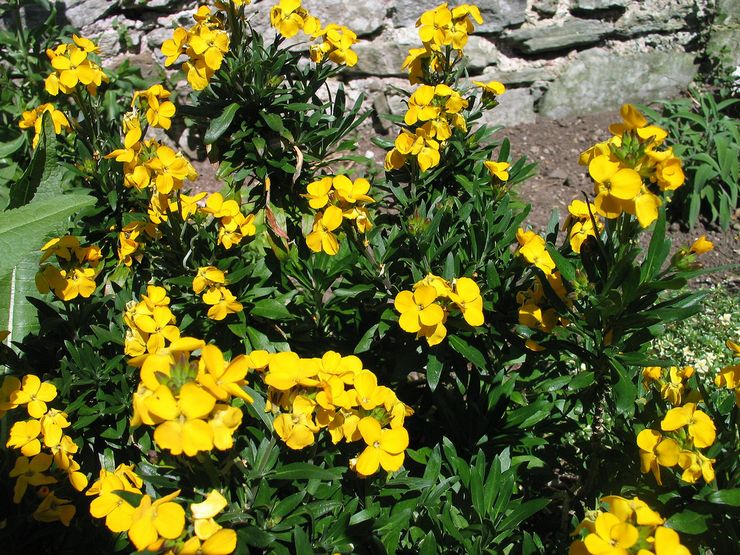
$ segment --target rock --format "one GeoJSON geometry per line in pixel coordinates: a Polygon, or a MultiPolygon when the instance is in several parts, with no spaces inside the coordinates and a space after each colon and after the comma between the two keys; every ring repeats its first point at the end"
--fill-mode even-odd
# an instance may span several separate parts
{"type": "Polygon", "coordinates": [[[119,1],[101,0],[65,0],[60,8],[59,13],[60,17],[69,21],[72,26],[80,29],[101,19],[119,5],[119,1]]]}
{"type": "Polygon", "coordinates": [[[546,17],[551,17],[556,14],[559,2],[556,0],[534,0],[532,4],[532,8],[538,13],[546,17]]]}
{"type": "Polygon", "coordinates": [[[423,13],[438,6],[441,2],[437,0],[396,0],[392,8],[392,22],[395,27],[414,27],[416,22],[423,13]]]}
{"type": "Polygon", "coordinates": [[[613,24],[596,20],[569,18],[561,24],[552,24],[545,26],[537,26],[517,29],[507,33],[507,40],[517,49],[526,54],[546,52],[571,49],[577,46],[582,46],[596,43],[613,30],[613,24]]]}
{"type": "Polygon", "coordinates": [[[480,0],[474,3],[479,7],[483,21],[482,25],[476,27],[476,32],[488,34],[499,33],[505,29],[522,24],[526,18],[526,10],[527,4],[526,0],[480,0]]]}
{"type": "Polygon", "coordinates": [[[740,0],[716,0],[716,16],[713,23],[716,25],[727,25],[740,23],[740,0]]]}
{"type": "Polygon", "coordinates": [[[669,98],[686,88],[696,74],[697,69],[692,53],[655,51],[638,54],[622,55],[612,53],[602,48],[594,48],[578,54],[562,74],[550,85],[541,102],[540,113],[548,117],[556,118],[617,108],[624,102],[637,102],[669,98]]]}
{"type": "Polygon", "coordinates": [[[387,12],[393,4],[392,0],[374,0],[371,7],[366,3],[355,0],[312,0],[305,4],[312,15],[319,18],[322,24],[335,23],[346,26],[359,36],[365,36],[375,33],[380,30],[383,25],[387,12]]]}
{"type": "Polygon", "coordinates": [[[362,41],[353,46],[353,50],[357,53],[358,61],[357,66],[348,69],[347,74],[358,74],[386,76],[391,75],[405,75],[406,71],[401,67],[408,54],[409,49],[419,47],[420,43],[415,29],[408,28],[404,29],[389,29],[372,41],[362,41]]]}
{"type": "Polygon", "coordinates": [[[539,81],[551,81],[555,79],[557,75],[553,67],[525,67],[516,70],[502,71],[490,71],[486,72],[487,76],[485,81],[494,80],[500,81],[506,85],[517,85],[530,84],[539,81]]]}
{"type": "Polygon", "coordinates": [[[469,39],[464,49],[464,53],[468,58],[468,71],[474,71],[481,70],[487,67],[496,65],[500,56],[499,52],[494,43],[483,37],[472,35],[469,39]]]}
{"type": "Polygon", "coordinates": [[[735,67],[740,66],[740,49],[737,48],[740,43],[740,25],[735,24],[733,27],[717,28],[713,28],[706,47],[706,51],[709,57],[717,59],[722,66],[735,67]]]}
{"type": "Polygon", "coordinates": [[[605,10],[617,8],[622,8],[627,4],[626,0],[575,0],[572,5],[572,10],[590,11],[605,10]]]}
{"type": "Polygon", "coordinates": [[[630,37],[656,32],[674,32],[688,28],[695,9],[695,3],[691,0],[646,0],[642,2],[631,2],[626,11],[615,23],[615,31],[619,36],[630,37]]]}
{"type": "Polygon", "coordinates": [[[527,89],[508,89],[504,94],[499,97],[500,104],[493,109],[483,113],[482,122],[490,126],[512,126],[522,124],[534,123],[536,118],[534,108],[534,98],[527,89]]]}

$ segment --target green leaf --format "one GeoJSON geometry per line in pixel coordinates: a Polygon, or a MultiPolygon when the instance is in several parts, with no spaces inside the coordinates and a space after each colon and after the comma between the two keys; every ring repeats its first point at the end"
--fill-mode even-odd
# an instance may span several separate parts
{"type": "Polygon", "coordinates": [[[353,351],[356,354],[362,353],[368,351],[373,341],[375,334],[378,329],[380,324],[378,323],[370,327],[363,335],[358,342],[353,351]]]}
{"type": "Polygon", "coordinates": [[[618,381],[614,384],[615,402],[618,413],[630,416],[634,414],[635,406],[635,402],[637,395],[637,388],[627,368],[613,360],[612,362],[618,376],[618,381]]]}
{"type": "Polygon", "coordinates": [[[51,115],[46,111],[42,117],[42,133],[30,165],[19,180],[11,186],[10,193],[9,208],[16,208],[27,204],[33,200],[42,200],[56,197],[61,195],[63,178],[65,171],[63,166],[59,164],[56,156],[57,142],[51,115]]]}
{"type": "Polygon", "coordinates": [[[71,194],[33,202],[29,204],[2,212],[2,220],[0,224],[0,252],[4,254],[0,258],[0,275],[6,275],[16,265],[26,257],[32,253],[39,250],[48,234],[52,232],[70,216],[95,203],[94,198],[85,194],[71,194]]]}
{"type": "Polygon", "coordinates": [[[314,552],[309,541],[308,537],[303,529],[298,526],[296,526],[293,531],[295,551],[296,555],[313,555],[314,552]]]}
{"type": "Polygon", "coordinates": [[[736,488],[732,489],[722,490],[711,493],[707,498],[707,501],[718,504],[729,505],[735,507],[740,506],[740,488],[736,488]]]}
{"type": "Polygon", "coordinates": [[[700,514],[688,509],[673,515],[666,521],[665,526],[680,532],[694,535],[703,533],[708,529],[707,524],[708,515],[700,514]]]}
{"type": "Polygon", "coordinates": [[[261,118],[265,121],[269,128],[278,133],[282,133],[284,130],[284,125],[280,116],[276,114],[267,112],[261,112],[260,114],[261,118]]]}
{"type": "Polygon", "coordinates": [[[204,139],[205,144],[212,144],[217,140],[227,131],[233,120],[240,106],[239,103],[234,102],[228,105],[221,114],[221,115],[212,120],[205,134],[204,139]]]}
{"type": "Polygon", "coordinates": [[[264,299],[255,303],[251,311],[250,310],[251,315],[272,320],[290,319],[292,315],[285,306],[284,303],[279,302],[274,299],[264,299]]]}
{"type": "Polygon", "coordinates": [[[26,137],[25,135],[21,134],[15,140],[5,143],[0,144],[0,159],[8,157],[12,154],[19,150],[24,143],[25,143],[26,137]]]}
{"type": "Polygon", "coordinates": [[[286,465],[269,473],[271,479],[295,480],[294,479],[302,480],[319,479],[317,480],[331,481],[339,479],[343,473],[343,469],[339,468],[325,469],[309,463],[302,463],[299,462],[286,465]]]}
{"type": "Polygon", "coordinates": [[[6,274],[0,277],[0,330],[10,331],[9,341],[20,341],[29,333],[39,329],[38,319],[36,309],[31,303],[27,301],[26,296],[39,297],[35,284],[35,275],[38,270],[38,263],[29,259],[22,261],[6,274]]]}
{"type": "Polygon", "coordinates": [[[570,282],[574,282],[576,278],[576,271],[574,265],[566,258],[552,245],[548,243],[546,246],[547,250],[551,256],[562,276],[566,280],[570,282]]]}
{"type": "Polygon", "coordinates": [[[461,355],[481,369],[487,369],[487,363],[483,354],[476,348],[472,346],[460,337],[452,334],[448,339],[450,346],[461,355]]]}
{"type": "Polygon", "coordinates": [[[430,353],[428,357],[426,371],[426,375],[427,383],[431,391],[435,391],[440,379],[441,373],[443,367],[442,363],[435,355],[430,353]]]}

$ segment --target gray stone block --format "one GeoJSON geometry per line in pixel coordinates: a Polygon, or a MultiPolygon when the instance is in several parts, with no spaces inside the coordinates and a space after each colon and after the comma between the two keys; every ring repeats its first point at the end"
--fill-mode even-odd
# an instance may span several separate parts
{"type": "Polygon", "coordinates": [[[577,10],[590,11],[611,9],[624,7],[628,2],[625,0],[574,0],[572,4],[572,9],[577,10]]]}
{"type": "Polygon", "coordinates": [[[613,30],[613,24],[597,20],[570,18],[559,24],[521,28],[509,32],[505,38],[518,50],[527,54],[540,53],[563,50],[569,50],[578,46],[583,46],[596,43],[613,30]]]}
{"type": "Polygon", "coordinates": [[[484,112],[482,119],[483,122],[490,126],[500,125],[503,126],[511,126],[529,123],[534,123],[536,118],[534,107],[534,98],[528,89],[524,88],[520,89],[510,89],[498,98],[500,104],[493,109],[484,112]]]}
{"type": "Polygon", "coordinates": [[[623,55],[612,53],[602,48],[595,48],[580,53],[559,77],[550,85],[541,102],[539,113],[552,118],[566,117],[583,113],[618,109],[622,103],[647,101],[670,98],[686,88],[695,76],[697,68],[692,54],[681,52],[670,52],[656,51],[639,54],[623,55]]]}

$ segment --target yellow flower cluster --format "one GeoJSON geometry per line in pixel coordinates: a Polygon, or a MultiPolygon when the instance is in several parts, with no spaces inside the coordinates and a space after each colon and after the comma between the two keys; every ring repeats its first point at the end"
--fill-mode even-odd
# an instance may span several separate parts
{"type": "Polygon", "coordinates": [[[358,57],[351,47],[358,42],[357,35],[347,27],[332,23],[322,27],[319,19],[311,15],[302,5],[301,0],[280,0],[278,4],[272,7],[270,13],[271,24],[284,38],[291,38],[301,31],[315,39],[321,39],[320,43],[312,45],[309,50],[311,60],[318,64],[326,58],[337,64],[351,67],[357,64],[358,57]]]}
{"type": "Polygon", "coordinates": [[[317,63],[328,57],[330,60],[338,65],[344,65],[351,67],[357,64],[358,60],[357,54],[351,50],[351,46],[358,42],[356,34],[345,26],[334,24],[329,24],[312,35],[316,38],[322,38],[322,43],[310,46],[310,56],[312,60],[317,63]]]}
{"type": "MultiPolygon", "coordinates": [[[[726,387],[727,389],[734,390],[736,407],[740,408],[740,364],[735,364],[723,368],[715,378],[715,385],[718,387],[726,387]]],[[[726,343],[727,347],[733,352],[733,356],[736,358],[740,357],[740,345],[731,340],[727,340],[726,343]]]]}
{"type": "Polygon", "coordinates": [[[657,150],[663,143],[667,135],[666,131],[654,125],[648,125],[647,119],[632,105],[626,104],[621,107],[623,122],[611,125],[609,129],[613,136],[609,140],[597,144],[581,154],[579,164],[587,166],[595,185],[594,205],[598,214],[608,219],[615,219],[625,212],[636,217],[643,229],[647,227],[658,217],[658,209],[662,202],[658,194],[676,189],[684,183],[685,178],[681,166],[681,161],[673,155],[672,149],[657,150]]]}
{"type": "Polygon", "coordinates": [[[5,376],[0,387],[0,417],[12,410],[25,405],[30,419],[15,422],[10,429],[6,446],[20,451],[21,455],[16,459],[15,464],[9,475],[15,480],[13,503],[20,503],[30,485],[38,487],[37,492],[42,501],[33,514],[34,519],[44,522],[60,521],[68,527],[76,509],[69,500],[57,497],[47,486],[59,482],[53,474],[65,474],[72,487],[79,492],[87,487],[88,479],[80,470],[80,465],[74,459],[74,454],[78,452],[78,446],[63,430],[71,425],[65,412],[46,406],[57,397],[57,389],[51,382],[42,382],[38,376],[28,374],[21,380],[13,376],[5,376]]]}
{"type": "Polygon", "coordinates": [[[203,302],[210,306],[207,315],[211,319],[219,321],[224,319],[229,314],[241,312],[244,306],[236,300],[236,298],[226,286],[226,279],[223,271],[213,266],[199,267],[196,277],[193,280],[193,291],[197,294],[202,294],[202,298],[203,302]]]}
{"type": "Polygon", "coordinates": [[[255,216],[252,214],[245,216],[241,211],[239,204],[234,200],[224,200],[223,196],[219,193],[214,193],[209,195],[206,201],[206,205],[200,209],[201,212],[212,215],[215,219],[219,219],[218,243],[227,249],[239,244],[244,237],[250,237],[256,235],[255,216]]]}
{"type": "Polygon", "coordinates": [[[60,93],[69,94],[73,93],[78,84],[85,86],[88,92],[94,96],[97,92],[97,88],[104,82],[109,82],[108,78],[99,65],[90,58],[89,54],[98,52],[98,47],[88,39],[73,34],[73,43],[64,43],[53,49],[47,49],[46,53],[55,71],[48,75],[45,81],[45,89],[51,96],[56,96],[60,93]]]}
{"type": "Polygon", "coordinates": [[[580,253],[582,244],[589,236],[594,237],[603,230],[603,224],[594,204],[575,199],[568,207],[569,214],[562,226],[562,230],[567,231],[571,248],[573,252],[580,253]],[[594,222],[596,222],[596,228],[594,228],[594,222]]]}
{"type": "Polygon", "coordinates": [[[689,550],[681,544],[679,534],[672,529],[663,526],[665,520],[643,501],[636,497],[630,500],[619,496],[608,496],[600,499],[606,506],[607,511],[597,510],[587,516],[572,534],[580,537],[572,543],[569,550],[569,555],[598,555],[610,553],[644,555],[653,554],[690,555],[689,550]]]}
{"type": "Polygon", "coordinates": [[[444,147],[444,142],[452,136],[453,127],[465,132],[467,128],[465,120],[460,112],[468,106],[468,102],[457,91],[446,85],[441,84],[434,86],[421,84],[408,99],[408,109],[404,117],[404,122],[408,128],[403,130],[395,140],[393,149],[387,153],[385,160],[386,171],[403,168],[409,156],[413,157],[422,172],[438,165],[440,161],[440,149],[444,147]]]}
{"type": "Polygon", "coordinates": [[[142,221],[134,221],[125,225],[119,233],[117,254],[120,263],[130,268],[134,260],[140,262],[143,256],[142,252],[144,245],[143,238],[148,237],[155,240],[159,235],[156,226],[151,223],[142,221]]]}
{"type": "MultiPolygon", "coordinates": [[[[660,389],[661,397],[674,407],[681,405],[686,387],[686,383],[694,373],[694,368],[690,366],[680,368],[678,367],[670,367],[665,373],[663,368],[659,367],[645,367],[642,372],[643,378],[643,385],[647,390],[654,382],[660,389]]],[[[697,394],[695,391],[690,396],[690,400],[696,400],[697,394]]]]}
{"type": "Polygon", "coordinates": [[[142,295],[139,302],[131,300],[127,304],[123,319],[127,327],[126,335],[124,343],[124,351],[126,355],[137,360],[149,354],[154,354],[166,347],[167,343],[171,343],[180,338],[180,329],[175,325],[176,319],[169,307],[170,299],[162,286],[147,285],[147,295],[142,295]]]}
{"type": "Polygon", "coordinates": [[[130,540],[138,550],[154,553],[178,554],[217,553],[227,555],[236,549],[236,534],[233,530],[222,528],[214,519],[228,504],[225,498],[216,490],[212,490],[203,502],[191,504],[191,527],[195,535],[187,539],[186,512],[174,499],[179,495],[180,489],[156,500],[141,492],[143,482],[131,465],[120,464],[113,473],[101,468],[99,478],[85,494],[89,496],[97,496],[90,502],[90,514],[96,518],[105,518],[105,526],[114,533],[126,532],[130,540]],[[127,499],[138,498],[138,504],[134,506],[127,499]],[[117,493],[124,492],[128,494],[125,498],[117,493]]]}
{"type": "Polygon", "coordinates": [[[686,482],[694,484],[701,476],[708,483],[716,479],[713,467],[714,459],[707,458],[698,450],[710,447],[716,439],[716,428],[710,417],[702,411],[696,408],[696,403],[686,402],[682,406],[670,409],[665,415],[660,425],[662,433],[656,430],[646,429],[640,432],[637,437],[637,444],[640,449],[641,470],[643,473],[652,472],[658,484],[662,485],[660,474],[660,466],[669,468],[678,465],[683,471],[681,479],[686,482]]]}
{"type": "Polygon", "coordinates": [[[415,24],[419,29],[419,36],[423,44],[422,48],[411,49],[402,67],[408,70],[410,84],[440,82],[432,76],[451,70],[453,64],[463,58],[463,49],[474,29],[473,21],[479,24],[483,23],[479,10],[475,5],[464,4],[450,9],[446,2],[433,9],[422,14],[415,24]]]}
{"type": "Polygon", "coordinates": [[[169,129],[176,108],[168,99],[171,93],[159,85],[155,85],[144,91],[137,91],[132,102],[132,110],[124,115],[122,129],[124,137],[123,148],[115,150],[105,156],[123,164],[125,187],[140,190],[151,189],[153,194],[160,194],[159,198],[151,200],[161,206],[167,207],[170,193],[181,189],[185,180],[195,180],[198,174],[188,160],[181,154],[153,139],[141,141],[149,126],[169,129]],[[142,129],[142,114],[145,118],[148,126],[142,129]]]}
{"type": "Polygon", "coordinates": [[[291,38],[301,31],[311,36],[320,31],[320,21],[315,17],[310,15],[306,9],[302,6],[301,0],[280,0],[278,4],[272,7],[270,13],[270,18],[271,24],[284,38],[291,38]]]}
{"type": "Polygon", "coordinates": [[[193,17],[196,23],[188,29],[179,26],[175,31],[172,38],[163,42],[161,50],[165,58],[164,66],[169,67],[184,53],[189,57],[188,61],[184,62],[182,68],[190,85],[196,90],[203,90],[215,73],[222,65],[224,56],[229,50],[230,39],[228,34],[223,28],[222,20],[217,14],[213,14],[208,6],[201,5],[193,17]]]}
{"type": "Polygon", "coordinates": [[[202,340],[188,337],[180,337],[164,348],[130,363],[140,365],[140,383],[133,397],[134,413],[131,424],[133,428],[143,424],[155,427],[154,440],[157,445],[175,455],[194,456],[201,451],[228,450],[233,446],[233,435],[242,422],[242,411],[236,406],[232,406],[232,398],[236,397],[249,404],[253,400],[243,389],[249,368],[247,359],[243,354],[230,361],[225,360],[222,352],[215,345],[205,345],[202,340]],[[200,358],[191,359],[191,354],[200,349],[200,358]]]}
{"type": "Polygon", "coordinates": [[[310,207],[320,211],[316,213],[311,233],[306,237],[306,243],[313,252],[324,252],[330,255],[336,255],[339,250],[339,244],[335,232],[345,219],[353,221],[359,233],[365,233],[373,227],[365,204],[373,203],[374,199],[367,195],[371,185],[365,178],[358,178],[354,182],[344,175],[326,176],[307,185],[307,193],[302,195],[309,200],[310,207]]]}
{"type": "Polygon", "coordinates": [[[41,249],[43,253],[40,262],[40,268],[35,277],[36,287],[40,293],[48,293],[51,289],[59,299],[66,301],[72,300],[78,297],[88,298],[92,295],[96,288],[95,280],[97,267],[102,256],[99,248],[95,245],[82,247],[77,237],[68,235],[55,238],[46,243],[41,249]],[[45,262],[53,255],[56,259],[57,266],[45,262]]]}
{"type": "Polygon", "coordinates": [[[394,301],[394,307],[400,313],[399,324],[404,331],[417,334],[417,339],[424,336],[429,346],[437,345],[446,337],[447,331],[445,325],[450,310],[455,309],[460,311],[465,321],[471,326],[475,327],[484,325],[483,303],[479,287],[472,279],[465,277],[453,279],[452,283],[434,274],[429,274],[414,285],[412,291],[400,291],[394,301]]]}
{"type": "Polygon", "coordinates": [[[556,265],[546,248],[546,240],[531,230],[525,230],[520,228],[517,231],[516,237],[519,244],[518,254],[522,256],[528,263],[534,265],[546,275],[553,275],[556,271],[556,265]]]}
{"type": "Polygon", "coordinates": [[[71,126],[67,118],[64,113],[57,109],[50,103],[44,103],[34,109],[23,112],[18,126],[22,129],[34,128],[35,134],[32,143],[34,149],[38,144],[42,129],[43,114],[49,112],[53,125],[55,134],[60,134],[63,129],[70,130],[71,126]]]}
{"type": "Polygon", "coordinates": [[[497,179],[502,182],[506,182],[509,178],[509,174],[508,170],[511,165],[507,162],[499,162],[488,160],[484,161],[484,165],[488,170],[491,177],[497,179]]]}
{"type": "Polygon", "coordinates": [[[268,386],[268,401],[266,409],[274,414],[273,426],[278,436],[292,449],[302,449],[314,443],[316,434],[323,428],[327,429],[334,445],[343,440],[350,442],[364,440],[366,446],[359,456],[350,461],[350,467],[361,476],[366,477],[376,473],[380,467],[389,472],[398,470],[403,463],[409,440],[408,431],[403,427],[406,416],[412,415],[412,410],[398,399],[395,393],[387,387],[378,385],[376,374],[364,368],[362,361],[354,355],[344,356],[330,350],[320,358],[303,358],[294,352],[268,353],[264,351],[254,351],[248,356],[251,367],[264,373],[263,380],[268,386]]]}

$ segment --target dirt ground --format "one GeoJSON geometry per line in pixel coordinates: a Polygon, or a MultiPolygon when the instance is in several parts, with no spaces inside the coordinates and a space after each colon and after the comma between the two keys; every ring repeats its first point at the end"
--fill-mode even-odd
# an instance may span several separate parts
{"type": "MultiPolygon", "coordinates": [[[[553,208],[558,210],[562,220],[567,213],[567,206],[574,199],[583,197],[582,191],[593,196],[593,185],[584,167],[578,165],[577,161],[580,153],[594,144],[609,138],[608,125],[621,120],[619,114],[615,111],[557,120],[538,118],[537,122],[503,129],[497,134],[499,138],[509,137],[511,144],[511,155],[514,160],[525,154],[528,160],[539,163],[537,176],[519,185],[516,191],[520,198],[531,203],[532,208],[526,224],[538,231],[544,230],[553,208]]],[[[699,236],[704,235],[715,244],[714,250],[701,256],[701,261],[707,268],[740,263],[740,222],[737,212],[727,232],[715,226],[701,222],[690,231],[677,223],[669,224],[669,234],[674,246],[689,245],[699,236]]],[[[691,285],[700,286],[723,284],[730,290],[740,291],[740,272],[737,268],[719,271],[696,278],[691,285]]],[[[215,179],[215,168],[206,161],[195,164],[200,174],[197,185],[200,190],[217,191],[221,186],[215,179]]],[[[362,141],[357,154],[365,154],[367,150],[371,150],[377,163],[382,164],[383,152],[368,141],[362,141]]],[[[645,244],[649,241],[649,234],[644,234],[645,244]]]]}

